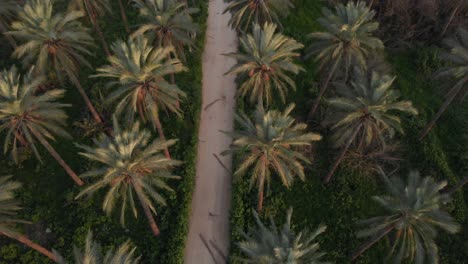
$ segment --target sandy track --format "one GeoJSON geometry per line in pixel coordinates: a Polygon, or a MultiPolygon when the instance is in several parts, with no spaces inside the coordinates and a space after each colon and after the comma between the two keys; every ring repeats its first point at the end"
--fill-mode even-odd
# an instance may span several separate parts
{"type": "Polygon", "coordinates": [[[224,263],[229,251],[230,236],[229,225],[229,215],[231,203],[231,174],[227,170],[231,170],[232,158],[228,156],[222,157],[219,153],[227,149],[232,140],[220,131],[231,131],[233,127],[233,122],[236,86],[234,76],[223,76],[235,63],[235,61],[220,54],[232,52],[237,49],[237,34],[228,27],[229,14],[222,14],[226,6],[223,0],[211,0],[209,4],[208,26],[206,34],[206,43],[203,58],[203,93],[202,97],[203,105],[199,133],[199,141],[197,159],[196,183],[192,202],[189,231],[185,252],[185,264],[201,264],[224,263]]]}

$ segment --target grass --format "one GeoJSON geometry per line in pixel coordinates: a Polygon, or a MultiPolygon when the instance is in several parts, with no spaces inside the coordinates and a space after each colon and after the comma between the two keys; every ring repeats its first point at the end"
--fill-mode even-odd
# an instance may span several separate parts
{"type": "MultiPolygon", "coordinates": [[[[207,14],[207,6],[205,1],[197,1],[201,11],[196,17],[196,21],[201,25],[202,31],[198,36],[197,48],[188,55],[187,67],[189,71],[176,76],[177,83],[187,94],[187,100],[181,103],[185,115],[181,118],[163,114],[162,120],[167,138],[179,138],[178,144],[170,151],[174,158],[184,161],[184,165],[176,172],[183,180],[170,182],[176,193],[167,193],[168,207],[159,207],[157,219],[162,235],[156,238],[151,233],[147,222],[142,212],[137,220],[129,216],[126,227],[121,227],[117,217],[107,217],[101,209],[102,195],[97,195],[93,198],[76,201],[74,198],[80,190],[73,183],[58,164],[43,150],[44,163],[40,166],[35,158],[30,158],[19,166],[12,164],[7,157],[0,154],[0,175],[12,174],[16,180],[22,182],[24,186],[18,194],[24,208],[20,216],[24,219],[32,220],[34,224],[24,228],[25,233],[48,248],[53,248],[69,259],[72,255],[73,245],[82,246],[87,232],[90,228],[95,234],[95,239],[101,243],[104,249],[113,248],[129,239],[137,248],[137,254],[143,256],[142,263],[183,263],[183,251],[188,228],[188,217],[195,175],[195,163],[199,114],[201,103],[201,55],[203,50],[205,22],[207,14]],[[52,233],[44,232],[47,227],[52,233]]],[[[68,129],[74,137],[73,141],[60,140],[52,144],[74,170],[80,173],[85,171],[90,167],[89,163],[78,155],[75,143],[90,144],[90,139],[81,136],[81,131],[70,123],[83,119],[86,111],[82,99],[74,88],[66,84],[67,94],[63,101],[74,105],[66,111],[70,115],[68,129]]],[[[0,238],[0,264],[14,263],[37,264],[51,262],[38,253],[10,240],[0,238]]],[[[96,39],[96,57],[90,60],[94,69],[82,69],[81,81],[94,101],[98,109],[110,113],[112,109],[105,109],[99,99],[104,86],[103,80],[86,78],[95,72],[95,68],[107,63],[99,41],[96,39]]],[[[117,1],[112,1],[114,13],[101,20],[101,24],[108,43],[118,39],[123,39],[127,37],[120,19],[117,1]]],[[[5,68],[17,62],[7,58],[8,52],[1,52],[0,67],[5,68]]],[[[137,12],[132,8],[128,8],[128,16],[131,26],[138,23],[137,12]]],[[[58,9],[63,8],[64,4],[59,4],[58,9]]]]}
{"type": "MultiPolygon", "coordinates": [[[[306,229],[313,230],[322,222],[328,226],[327,231],[318,238],[323,251],[328,253],[324,259],[338,263],[350,263],[349,257],[364,241],[356,238],[355,233],[359,228],[355,221],[377,215],[382,212],[370,198],[384,193],[381,183],[376,175],[367,174],[355,170],[345,164],[340,167],[329,185],[324,186],[321,181],[330,167],[337,152],[331,148],[327,129],[316,127],[313,132],[318,132],[324,136],[324,140],[315,144],[314,163],[306,169],[307,178],[305,182],[297,181],[289,190],[281,186],[278,179],[274,179],[270,193],[265,197],[263,219],[272,216],[277,224],[283,223],[287,208],[294,207],[293,224],[296,230],[306,229]]],[[[430,175],[453,184],[463,177],[467,167],[466,161],[459,157],[466,155],[467,138],[462,136],[467,128],[468,103],[451,106],[449,111],[445,114],[429,137],[423,141],[418,140],[418,134],[428,120],[441,104],[443,96],[433,96],[444,92],[439,88],[441,84],[431,79],[432,73],[441,64],[437,57],[438,49],[430,47],[387,55],[397,79],[395,88],[401,90],[402,98],[412,100],[421,113],[416,117],[402,116],[405,133],[397,139],[401,144],[403,161],[397,174],[405,178],[411,168],[420,170],[423,175],[430,175]]],[[[242,239],[241,232],[254,224],[251,210],[256,207],[256,190],[249,191],[245,181],[236,180],[233,187],[233,206],[231,219],[232,235],[232,250],[230,263],[242,263],[240,253],[235,243],[242,239]]],[[[311,42],[305,37],[308,33],[319,30],[320,26],[316,22],[323,4],[319,1],[297,0],[294,12],[288,18],[283,19],[284,33],[307,45],[311,42]]],[[[300,120],[304,120],[318,92],[315,84],[322,78],[316,72],[316,66],[312,59],[300,61],[306,71],[297,76],[296,81],[299,90],[290,94],[288,102],[296,102],[295,116],[300,120]]],[[[447,235],[441,232],[437,242],[440,247],[441,263],[462,263],[461,260],[468,259],[467,233],[463,227],[462,232],[456,235],[447,235]]],[[[458,192],[447,209],[464,227],[468,226],[466,218],[468,193],[458,192]]],[[[359,259],[358,263],[381,263],[386,255],[388,242],[383,240],[368,251],[359,259]]],[[[251,111],[251,106],[246,102],[240,102],[239,107],[247,112],[251,111]]],[[[276,104],[275,108],[284,109],[284,104],[276,104]]]]}

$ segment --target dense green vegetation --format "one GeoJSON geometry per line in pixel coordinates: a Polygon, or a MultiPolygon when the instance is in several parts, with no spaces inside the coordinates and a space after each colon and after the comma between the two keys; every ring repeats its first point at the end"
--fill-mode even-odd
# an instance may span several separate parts
{"type": "MultiPolygon", "coordinates": [[[[22,183],[23,187],[16,194],[23,208],[17,218],[33,221],[32,225],[24,225],[23,233],[33,240],[50,249],[54,249],[67,259],[73,260],[73,245],[83,248],[88,230],[93,231],[95,240],[101,244],[105,253],[110,248],[115,249],[129,239],[136,248],[135,256],[142,256],[141,263],[182,263],[184,243],[187,234],[189,209],[195,174],[195,164],[199,111],[201,103],[201,54],[203,49],[205,22],[207,7],[205,1],[197,1],[198,13],[193,16],[201,29],[197,36],[196,46],[188,53],[184,65],[191,70],[176,75],[177,84],[187,95],[188,100],[181,100],[181,118],[161,112],[161,122],[164,126],[167,139],[178,138],[178,143],[170,149],[173,158],[184,162],[180,169],[175,170],[174,174],[181,176],[181,180],[168,183],[176,192],[166,192],[167,207],[158,208],[157,219],[162,236],[154,237],[141,210],[137,220],[128,216],[126,228],[120,227],[118,214],[107,217],[101,208],[104,191],[99,192],[89,199],[75,200],[75,197],[82,189],[74,185],[64,170],[38,144],[43,160],[42,166],[32,157],[24,160],[24,156],[20,156],[20,165],[14,165],[8,155],[0,154],[0,175],[14,175],[14,180],[22,183]]],[[[59,139],[51,143],[74,170],[79,174],[95,166],[77,154],[79,150],[75,143],[91,145],[93,126],[88,126],[90,118],[81,97],[71,83],[65,82],[61,88],[66,90],[65,97],[59,102],[73,105],[65,109],[69,117],[67,131],[72,135],[72,139],[59,139]]],[[[92,48],[93,57],[88,58],[91,63],[91,69],[84,66],[80,69],[79,80],[97,108],[104,115],[106,124],[111,125],[112,107],[104,103],[103,96],[108,94],[104,79],[91,79],[87,77],[96,73],[95,69],[107,64],[107,59],[97,36],[97,32],[92,32],[96,46],[92,48]]],[[[49,263],[50,261],[37,252],[4,237],[0,237],[0,263],[49,263]]],[[[117,40],[124,40],[128,37],[119,14],[119,6],[117,1],[111,1],[113,13],[99,18],[99,22],[106,40],[109,44],[117,40]]],[[[0,50],[0,68],[10,68],[12,64],[20,65],[19,61],[9,58],[12,51],[7,42],[2,44],[0,50]]],[[[127,15],[131,28],[143,22],[138,16],[137,10],[127,6],[127,15]]],[[[57,1],[56,10],[66,10],[66,1],[57,1]]],[[[91,29],[92,24],[83,18],[84,24],[91,29]]],[[[147,124],[147,129],[152,130],[151,125],[147,124]]]]}
{"type": "MultiPolygon", "coordinates": [[[[323,259],[341,263],[349,263],[351,254],[365,241],[356,237],[359,227],[355,222],[377,215],[382,215],[383,211],[371,197],[385,193],[380,177],[374,172],[346,161],[337,170],[330,184],[323,186],[322,181],[337,154],[332,148],[330,132],[317,122],[312,125],[312,131],[320,133],[325,139],[315,144],[308,155],[314,158],[311,165],[306,166],[306,182],[297,181],[290,189],[286,189],[279,180],[272,180],[271,191],[265,196],[262,220],[272,215],[277,223],[283,222],[287,208],[294,207],[293,229],[299,231],[305,228],[312,230],[321,223],[327,225],[327,231],[316,239],[320,242],[321,251],[328,253],[323,259]]],[[[386,57],[392,72],[397,78],[394,85],[402,94],[402,99],[411,101],[420,114],[416,116],[399,113],[405,134],[396,136],[402,161],[398,163],[399,175],[406,175],[410,169],[420,170],[422,175],[430,175],[439,180],[447,180],[449,185],[453,185],[465,176],[467,165],[465,161],[467,140],[465,134],[468,124],[466,120],[468,109],[468,103],[453,104],[448,110],[427,138],[421,141],[417,136],[442,103],[444,92],[440,82],[433,79],[433,74],[442,64],[439,58],[440,48],[435,46],[427,46],[402,50],[386,50],[386,57]]],[[[436,240],[439,247],[441,263],[458,263],[468,257],[467,209],[468,193],[456,192],[447,210],[462,226],[461,232],[453,235],[440,232],[436,240]]],[[[243,240],[242,232],[255,225],[251,209],[256,207],[256,193],[249,190],[248,182],[239,180],[234,182],[233,192],[232,225],[232,246],[231,263],[241,263],[242,255],[235,243],[243,240]]],[[[297,0],[295,4],[294,15],[281,19],[285,34],[306,45],[310,43],[307,34],[322,29],[316,20],[321,16],[320,10],[324,3],[319,1],[297,0]]],[[[318,66],[309,59],[301,62],[306,71],[296,77],[297,92],[288,94],[287,102],[295,102],[297,106],[294,115],[298,120],[306,120],[310,108],[319,91],[318,82],[325,77],[316,74],[318,66]]],[[[358,263],[380,263],[387,254],[389,241],[385,238],[370,249],[358,259],[358,263]]],[[[241,101],[238,106],[245,111],[251,114],[254,108],[247,102],[241,101]]],[[[319,110],[314,120],[323,120],[324,112],[319,110]]],[[[284,109],[284,104],[273,104],[274,109],[284,109]]],[[[330,90],[328,95],[334,94],[330,90]]]]}

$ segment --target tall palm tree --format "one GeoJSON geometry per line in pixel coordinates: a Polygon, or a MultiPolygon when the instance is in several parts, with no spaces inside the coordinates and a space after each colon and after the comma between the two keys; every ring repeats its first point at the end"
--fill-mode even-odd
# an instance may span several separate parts
{"type": "Polygon", "coordinates": [[[447,62],[448,65],[437,72],[436,77],[441,78],[453,79],[454,84],[447,94],[445,101],[433,118],[427,125],[422,132],[420,138],[424,138],[431,130],[439,119],[456,97],[465,98],[468,93],[468,31],[462,28],[460,28],[455,36],[444,41],[450,52],[446,52],[441,55],[441,59],[447,62]]]}
{"type": "Polygon", "coordinates": [[[100,163],[100,167],[82,174],[86,177],[99,178],[76,197],[93,194],[104,187],[109,187],[102,205],[103,210],[109,215],[117,204],[121,204],[120,217],[121,224],[125,226],[125,214],[129,206],[136,218],[138,213],[134,198],[135,193],[156,237],[160,232],[152,214],[156,214],[154,202],[165,205],[166,201],[157,189],[172,191],[171,187],[166,184],[165,179],[179,179],[180,177],[172,175],[170,171],[174,166],[181,165],[180,161],[165,158],[161,153],[167,147],[175,144],[176,140],[150,140],[152,134],[146,130],[141,130],[138,121],[129,130],[121,130],[115,116],[113,122],[114,136],[110,137],[104,134],[99,138],[95,140],[95,147],[79,146],[84,151],[79,154],[93,161],[100,163]]]}
{"type": "MultiPolygon", "coordinates": [[[[128,241],[120,246],[115,252],[111,250],[107,251],[105,255],[103,255],[101,247],[98,243],[93,240],[93,235],[91,231],[89,231],[86,237],[84,251],[80,250],[78,247],[74,247],[73,254],[74,252],[74,263],[77,264],[139,264],[140,258],[134,256],[136,248],[131,248],[130,244],[128,241]]],[[[59,264],[65,264],[67,263],[62,256],[60,256],[57,252],[53,252],[56,254],[59,264]]]]}
{"type": "Polygon", "coordinates": [[[389,256],[393,263],[400,263],[405,259],[409,259],[410,263],[438,263],[438,248],[435,242],[438,227],[439,228],[452,234],[459,231],[460,227],[450,215],[442,209],[443,205],[450,200],[449,195],[440,192],[446,186],[446,182],[436,182],[432,177],[420,177],[418,172],[413,171],[409,173],[408,180],[406,184],[398,177],[393,177],[390,179],[384,176],[387,185],[388,195],[382,196],[376,196],[372,198],[385,209],[386,215],[371,218],[360,222],[364,229],[358,233],[358,237],[371,237],[369,241],[362,245],[352,257],[353,261],[374,244],[391,233],[395,233],[392,240],[392,247],[389,256]]]}
{"type": "MultiPolygon", "coordinates": [[[[3,34],[8,31],[9,26],[10,22],[16,15],[19,9],[19,4],[17,0],[0,0],[0,34],[3,34]]],[[[12,46],[16,48],[17,45],[15,40],[8,35],[5,35],[5,36],[12,46]]]]}
{"type": "Polygon", "coordinates": [[[396,131],[403,133],[401,126],[401,121],[399,117],[395,115],[395,111],[407,112],[414,115],[418,114],[417,110],[413,107],[411,101],[398,101],[399,93],[391,88],[395,78],[387,75],[383,75],[373,72],[369,76],[361,71],[357,70],[355,74],[355,79],[350,82],[350,86],[344,83],[336,85],[339,97],[328,100],[329,105],[332,107],[332,111],[327,122],[333,123],[332,128],[333,132],[332,139],[335,148],[342,148],[342,151],[324,181],[328,183],[331,179],[334,173],[340,164],[349,148],[353,145],[359,150],[373,143],[383,146],[385,145],[386,138],[392,138],[396,131]]]}
{"type": "Polygon", "coordinates": [[[99,24],[98,18],[103,16],[107,13],[111,13],[112,11],[109,0],[72,0],[69,4],[70,9],[74,10],[78,10],[82,12],[87,14],[88,18],[95,28],[96,32],[97,32],[102,43],[103,48],[107,56],[111,55],[106,41],[104,37],[103,32],[99,24]]]}
{"type": "Polygon", "coordinates": [[[36,250],[47,257],[56,262],[57,260],[56,256],[52,252],[37,244],[32,241],[25,236],[17,232],[14,228],[15,224],[22,223],[28,223],[27,221],[21,220],[16,218],[17,213],[21,208],[19,202],[15,198],[14,192],[18,190],[21,186],[20,182],[11,181],[12,176],[5,176],[0,178],[0,235],[2,235],[16,240],[31,248],[36,250]]]}
{"type": "Polygon", "coordinates": [[[378,29],[379,23],[372,21],[376,13],[369,9],[365,2],[358,1],[357,3],[351,1],[346,5],[341,4],[336,5],[334,12],[326,8],[322,10],[323,17],[318,19],[318,21],[326,31],[310,33],[309,37],[315,40],[311,45],[306,52],[306,57],[315,56],[315,60],[319,62],[319,70],[325,72],[327,76],[323,83],[309,114],[309,119],[313,117],[323,96],[328,88],[330,81],[336,77],[338,73],[342,74],[347,81],[351,71],[355,67],[359,67],[364,70],[367,64],[366,60],[377,51],[382,50],[384,46],[381,40],[372,35],[378,29]]]}
{"type": "MultiPolygon", "coordinates": [[[[155,128],[158,132],[160,138],[164,140],[165,138],[159,115],[160,110],[173,112],[180,116],[181,112],[179,102],[180,97],[185,96],[185,93],[178,88],[176,84],[171,84],[164,79],[167,74],[177,73],[187,70],[178,59],[171,59],[167,56],[175,50],[171,47],[159,48],[152,47],[147,38],[139,37],[133,40],[131,38],[127,43],[123,41],[116,42],[112,46],[113,55],[109,58],[110,64],[97,69],[98,73],[93,77],[105,77],[114,79],[109,84],[118,88],[108,96],[108,102],[114,102],[119,100],[115,111],[116,116],[125,115],[128,123],[133,123],[134,117],[137,113],[143,121],[150,120],[155,128]]],[[[166,157],[170,158],[169,150],[165,150],[166,157]]]]}
{"type": "Polygon", "coordinates": [[[232,28],[241,31],[247,31],[250,26],[254,23],[261,24],[268,22],[272,22],[281,25],[280,21],[280,17],[286,17],[294,6],[292,0],[226,0],[229,4],[223,14],[231,11],[232,15],[229,24],[232,28]]]}
{"type": "Polygon", "coordinates": [[[61,157],[49,143],[48,140],[55,140],[56,136],[67,138],[72,138],[64,129],[67,116],[63,109],[69,105],[58,103],[55,101],[64,96],[64,90],[51,90],[39,95],[34,94],[36,88],[44,82],[44,78],[40,77],[32,78],[32,71],[27,75],[23,77],[18,73],[14,66],[9,71],[5,70],[0,73],[0,132],[6,131],[4,147],[5,153],[11,146],[11,152],[14,160],[17,162],[18,145],[31,148],[38,159],[40,160],[39,153],[35,145],[36,140],[40,142],[78,185],[83,185],[83,182],[61,157]]]}
{"type": "Polygon", "coordinates": [[[258,189],[258,211],[262,211],[265,181],[269,190],[272,171],[278,175],[285,186],[289,188],[292,184],[295,176],[298,176],[301,180],[305,181],[304,169],[301,163],[310,164],[309,159],[302,155],[299,150],[300,147],[310,146],[312,141],[317,141],[321,139],[320,135],[306,132],[307,125],[303,123],[296,123],[294,118],[289,115],[294,108],[294,104],[291,105],[283,112],[272,110],[266,112],[262,105],[259,104],[255,113],[253,122],[243,112],[235,117],[238,123],[242,126],[242,130],[227,134],[231,135],[234,139],[230,149],[222,153],[223,155],[234,152],[240,153],[242,160],[234,175],[239,177],[245,175],[247,171],[251,170],[250,187],[251,189],[255,183],[258,189]]]}
{"type": "Polygon", "coordinates": [[[318,229],[311,233],[305,229],[296,235],[291,228],[292,209],[288,209],[286,221],[281,229],[277,228],[271,217],[271,228],[266,227],[261,221],[257,213],[253,212],[258,227],[250,228],[248,234],[244,234],[245,240],[238,243],[241,250],[248,258],[249,263],[268,264],[307,263],[310,264],[326,264],[320,260],[325,254],[318,251],[320,244],[314,241],[318,235],[322,234],[326,230],[326,226],[320,225],[318,229]]]}
{"type": "Polygon", "coordinates": [[[83,12],[75,11],[53,14],[53,0],[29,0],[18,14],[18,20],[12,24],[12,31],[7,33],[12,35],[25,42],[15,49],[13,56],[24,59],[26,63],[33,61],[38,72],[47,73],[50,71],[60,80],[64,80],[63,72],[73,84],[74,84],[85,101],[90,111],[94,118],[98,123],[102,123],[101,118],[81,85],[79,78],[80,67],[84,65],[91,68],[91,66],[84,56],[92,53],[87,49],[92,46],[93,40],[88,31],[78,20],[83,16],[83,12]]]}
{"type": "Polygon", "coordinates": [[[300,56],[299,49],[303,48],[302,44],[280,33],[275,33],[277,28],[276,24],[265,23],[263,28],[258,24],[254,25],[252,34],[248,34],[240,38],[240,42],[243,52],[239,53],[231,53],[226,55],[237,60],[238,64],[233,67],[227,74],[233,73],[241,76],[244,80],[239,89],[240,96],[245,96],[250,92],[250,101],[252,102],[265,100],[268,106],[272,101],[273,93],[278,93],[282,101],[285,102],[285,97],[289,89],[295,90],[296,86],[294,81],[288,74],[297,74],[304,69],[293,62],[294,58],[300,56]]]}
{"type": "Polygon", "coordinates": [[[193,22],[191,15],[199,12],[199,8],[191,8],[187,7],[187,4],[178,0],[133,0],[134,5],[139,11],[140,16],[144,19],[144,23],[140,25],[139,29],[132,34],[135,36],[143,35],[147,33],[155,39],[158,47],[165,47],[174,46],[177,56],[185,61],[184,46],[193,47],[194,45],[192,35],[199,32],[199,28],[197,24],[193,22]]]}

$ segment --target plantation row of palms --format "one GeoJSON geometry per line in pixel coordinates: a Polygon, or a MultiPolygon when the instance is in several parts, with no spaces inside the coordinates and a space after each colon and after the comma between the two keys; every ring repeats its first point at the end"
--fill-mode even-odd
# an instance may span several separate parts
{"type": "MultiPolygon", "coordinates": [[[[240,33],[240,53],[226,54],[239,62],[228,73],[237,75],[239,82],[238,96],[248,98],[251,103],[258,103],[252,119],[245,112],[235,116],[240,129],[230,134],[233,138],[232,148],[224,153],[235,153],[240,160],[234,175],[238,177],[249,175],[249,185],[258,189],[258,213],[262,211],[265,189],[269,190],[272,177],[279,177],[283,185],[289,189],[296,176],[305,181],[304,165],[310,165],[311,157],[305,155],[305,148],[323,137],[308,131],[308,124],[297,122],[291,115],[294,105],[289,105],[284,112],[268,109],[278,97],[284,104],[289,90],[297,90],[293,76],[304,70],[295,60],[301,55],[302,44],[280,32],[280,16],[285,16],[293,6],[290,0],[267,1],[253,1],[231,0],[226,12],[233,13],[229,24],[240,33]]],[[[383,55],[384,45],[374,34],[380,25],[373,20],[375,13],[363,2],[350,1],[347,5],[339,4],[332,10],[324,8],[322,12],[323,16],[318,21],[325,31],[311,33],[312,44],[305,51],[305,58],[314,57],[322,78],[318,95],[310,111],[308,119],[313,119],[327,93],[333,96],[325,99],[326,116],[322,123],[331,129],[331,141],[339,153],[329,172],[324,178],[324,183],[328,183],[348,152],[352,150],[363,156],[369,151],[386,152],[389,146],[395,142],[394,137],[397,133],[403,133],[400,117],[402,113],[417,115],[417,111],[410,101],[401,100],[398,92],[393,86],[395,79],[385,67],[383,55]]],[[[449,202],[451,193],[445,190],[446,182],[436,182],[432,177],[421,177],[418,172],[411,172],[406,182],[397,177],[387,178],[379,162],[375,161],[375,168],[383,178],[388,190],[388,195],[373,197],[386,211],[386,215],[371,218],[361,222],[365,229],[358,233],[358,237],[370,237],[351,257],[353,262],[365,251],[384,237],[392,237],[389,258],[398,264],[405,260],[417,263],[438,263],[438,248],[435,242],[436,230],[441,229],[453,234],[461,228],[443,208],[449,202]]],[[[296,234],[290,229],[291,212],[284,227],[279,231],[273,222],[271,229],[262,224],[256,212],[253,213],[259,226],[251,229],[238,245],[249,261],[256,263],[319,263],[322,256],[314,239],[326,229],[321,227],[311,234],[306,231],[296,234]]],[[[446,41],[449,51],[442,56],[449,64],[438,72],[437,76],[456,81],[444,105],[434,119],[422,133],[423,138],[455,97],[466,92],[467,71],[468,33],[461,28],[454,37],[446,41]]]]}
{"type": "MultiPolygon", "coordinates": [[[[166,140],[160,118],[162,111],[182,116],[181,104],[185,93],[176,85],[175,74],[188,70],[183,64],[185,48],[192,48],[198,28],[191,15],[197,13],[198,9],[188,7],[182,0],[133,0],[132,4],[138,11],[143,23],[125,40],[118,40],[112,43],[109,49],[99,24],[99,18],[112,10],[109,0],[75,0],[70,2],[68,10],[57,13],[54,0],[28,0],[22,6],[16,1],[0,0],[0,20],[10,27],[2,31],[11,41],[14,48],[13,57],[22,60],[25,73],[13,66],[0,72],[0,131],[4,137],[4,152],[9,152],[16,163],[19,155],[29,148],[40,161],[39,142],[57,161],[77,184],[85,187],[76,197],[90,196],[102,189],[107,189],[101,207],[109,216],[120,204],[120,222],[124,227],[127,212],[131,211],[135,218],[139,215],[137,203],[141,206],[155,236],[160,233],[154,217],[157,213],[156,204],[165,205],[164,191],[173,191],[167,180],[181,178],[173,174],[173,169],[183,163],[170,157],[169,147],[176,144],[177,140],[166,140]],[[94,140],[94,146],[76,145],[82,150],[79,154],[98,166],[78,176],[50,143],[58,138],[72,139],[65,129],[67,122],[66,107],[76,107],[60,102],[66,91],[55,87],[66,87],[69,83],[76,87],[83,98],[95,123],[102,132],[94,140]],[[80,73],[82,67],[92,67],[88,60],[93,55],[94,40],[82,20],[86,15],[97,32],[108,60],[108,64],[96,69],[97,73],[89,77],[105,79],[110,92],[106,97],[106,105],[114,114],[111,118],[98,112],[82,86],[80,73]],[[152,132],[141,126],[150,122],[160,137],[154,137],[152,132]],[[86,184],[82,178],[90,179],[86,184]]],[[[14,216],[20,208],[12,193],[20,186],[9,177],[4,177],[0,183],[0,234],[13,238],[37,250],[56,262],[65,263],[58,253],[54,253],[36,244],[14,230],[14,223],[24,223],[14,216]]],[[[76,264],[85,261],[92,263],[135,263],[139,261],[128,243],[123,245],[115,252],[101,253],[99,247],[88,235],[85,250],[74,249],[76,264]]]]}

